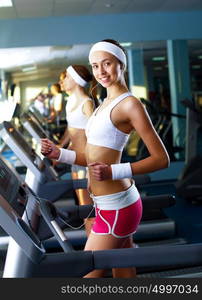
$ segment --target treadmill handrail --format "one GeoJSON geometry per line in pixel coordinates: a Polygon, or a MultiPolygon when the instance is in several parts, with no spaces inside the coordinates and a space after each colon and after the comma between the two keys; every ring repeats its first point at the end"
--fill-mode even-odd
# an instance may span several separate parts
{"type": "Polygon", "coordinates": [[[134,266],[137,267],[174,267],[176,268],[188,266],[202,265],[202,242],[197,244],[193,244],[166,246],[168,245],[158,247],[150,246],[139,248],[118,249],[93,251],[94,265],[96,269],[101,269],[118,267],[118,268],[134,266]]]}

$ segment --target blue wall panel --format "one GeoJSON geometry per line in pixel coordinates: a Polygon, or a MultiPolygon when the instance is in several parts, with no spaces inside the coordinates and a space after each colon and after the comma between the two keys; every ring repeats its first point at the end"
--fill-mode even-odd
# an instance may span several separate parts
{"type": "Polygon", "coordinates": [[[202,15],[202,11],[191,11],[193,12],[170,13],[154,13],[124,14],[85,16],[51,17],[46,18],[18,19],[0,20],[0,48],[12,47],[56,45],[86,44],[94,42],[104,38],[112,38],[117,39],[122,42],[127,41],[141,41],[177,39],[202,39],[202,33],[201,25],[202,15]]]}

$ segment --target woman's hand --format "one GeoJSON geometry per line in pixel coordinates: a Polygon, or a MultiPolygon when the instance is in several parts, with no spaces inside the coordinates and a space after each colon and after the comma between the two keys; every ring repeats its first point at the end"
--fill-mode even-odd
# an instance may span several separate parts
{"type": "Polygon", "coordinates": [[[108,165],[104,163],[100,162],[96,162],[88,164],[88,166],[90,170],[92,175],[97,181],[101,181],[105,180],[112,179],[112,173],[111,166],[108,165]]]}
{"type": "Polygon", "coordinates": [[[41,153],[45,156],[50,159],[58,159],[60,155],[60,150],[53,142],[48,139],[41,139],[41,153]]]}

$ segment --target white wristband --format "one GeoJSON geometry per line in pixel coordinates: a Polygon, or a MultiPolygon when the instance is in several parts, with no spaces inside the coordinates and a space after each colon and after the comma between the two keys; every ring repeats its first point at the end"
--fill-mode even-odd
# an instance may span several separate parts
{"type": "Polygon", "coordinates": [[[127,178],[131,178],[133,174],[132,175],[132,171],[130,163],[128,162],[129,163],[125,163],[113,164],[111,165],[112,171],[112,178],[113,180],[127,178]]]}
{"type": "Polygon", "coordinates": [[[66,149],[60,148],[60,153],[59,157],[56,161],[69,164],[71,165],[75,163],[76,157],[76,153],[75,151],[66,149]]]}

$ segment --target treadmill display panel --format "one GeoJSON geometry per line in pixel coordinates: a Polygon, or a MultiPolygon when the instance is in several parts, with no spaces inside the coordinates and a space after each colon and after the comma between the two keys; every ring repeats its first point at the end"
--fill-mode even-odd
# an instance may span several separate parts
{"type": "Polygon", "coordinates": [[[14,173],[4,161],[0,157],[0,195],[11,205],[14,210],[16,210],[19,215],[22,216],[27,201],[27,197],[26,192],[20,180],[16,176],[14,173]]]}
{"type": "Polygon", "coordinates": [[[3,189],[5,193],[7,193],[10,180],[8,179],[10,178],[9,174],[6,169],[2,166],[0,168],[0,184],[2,191],[3,189]]]}

